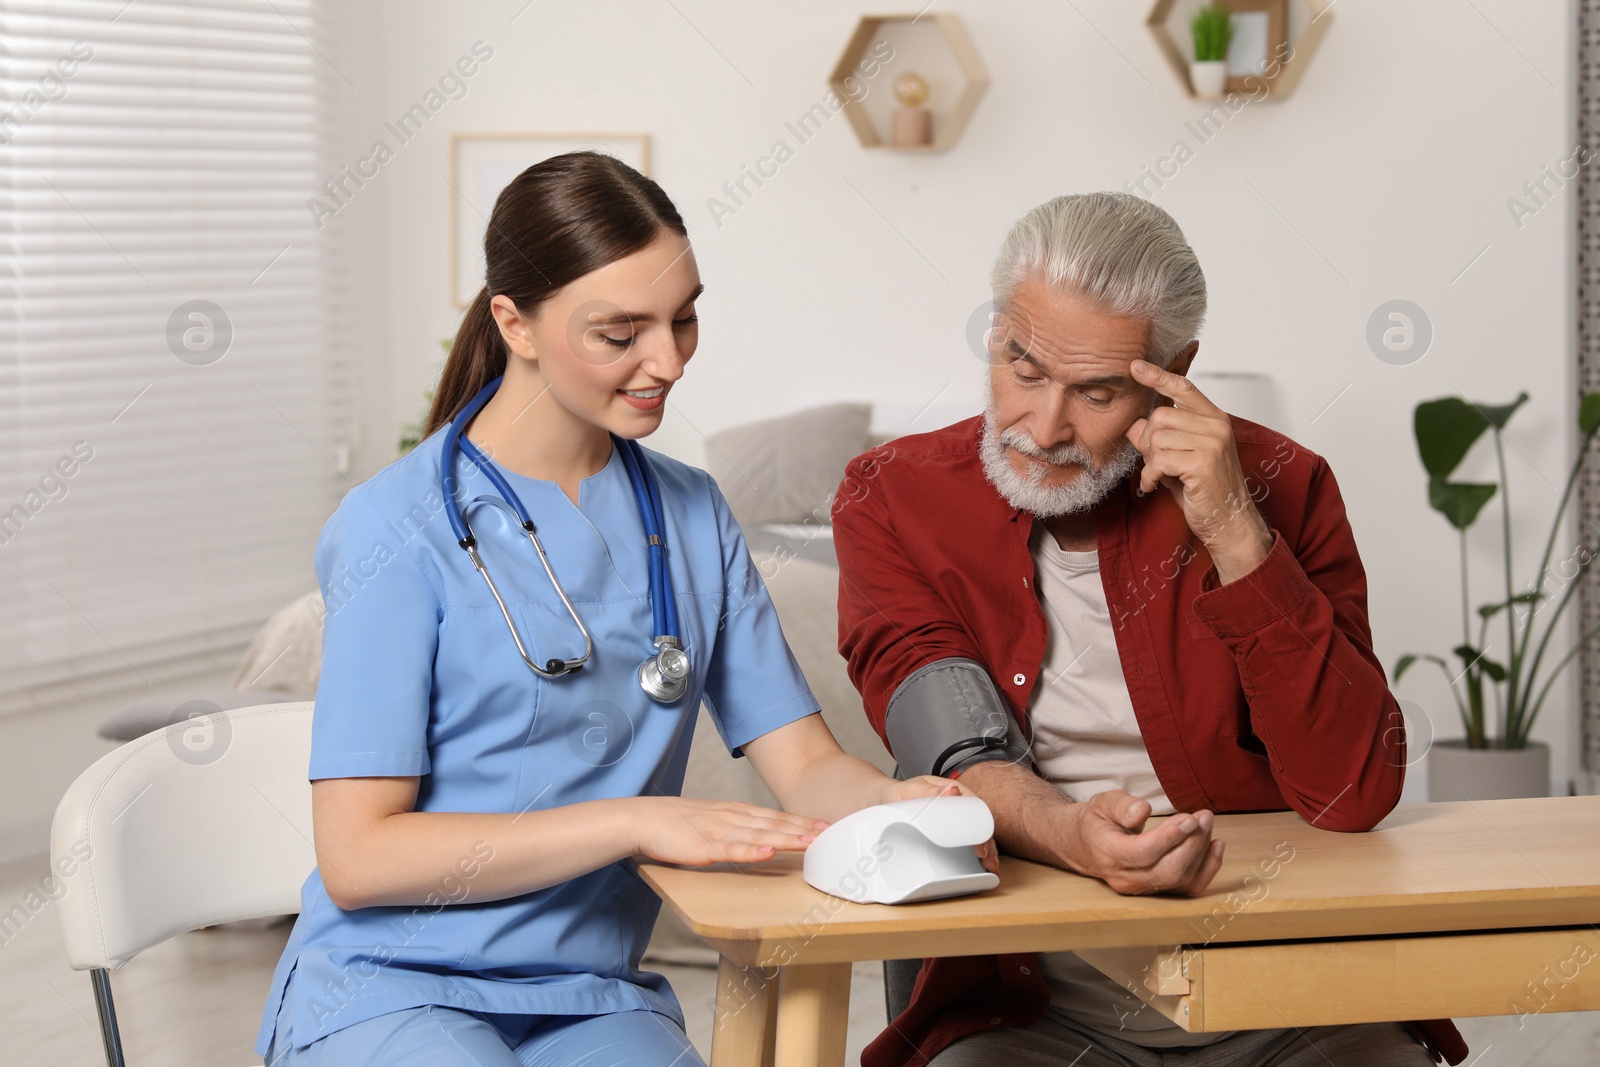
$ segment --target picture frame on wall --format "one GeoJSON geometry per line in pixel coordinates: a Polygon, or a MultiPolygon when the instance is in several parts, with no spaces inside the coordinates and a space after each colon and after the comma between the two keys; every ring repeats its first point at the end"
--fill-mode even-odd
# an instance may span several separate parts
{"type": "Polygon", "coordinates": [[[1225,91],[1248,95],[1259,91],[1260,83],[1272,84],[1288,55],[1288,0],[1221,0],[1222,5],[1230,12],[1234,32],[1227,56],[1228,67],[1225,91]]]}
{"type": "Polygon", "coordinates": [[[504,133],[455,134],[451,139],[450,166],[451,233],[451,300],[458,309],[467,307],[484,284],[483,240],[490,214],[501,191],[526,168],[551,157],[571,151],[592,150],[611,155],[648,176],[649,172],[649,135],[642,133],[504,133]]]}

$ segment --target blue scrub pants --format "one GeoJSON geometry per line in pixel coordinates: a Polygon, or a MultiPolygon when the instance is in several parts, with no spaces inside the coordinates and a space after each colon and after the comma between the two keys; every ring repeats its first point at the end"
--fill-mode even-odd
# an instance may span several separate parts
{"type": "Polygon", "coordinates": [[[431,1004],[389,1013],[342,1029],[298,1050],[269,1048],[266,1067],[547,1067],[706,1067],[682,1030],[671,1018],[648,1010],[631,1010],[592,1016],[484,1014],[431,1004]]]}

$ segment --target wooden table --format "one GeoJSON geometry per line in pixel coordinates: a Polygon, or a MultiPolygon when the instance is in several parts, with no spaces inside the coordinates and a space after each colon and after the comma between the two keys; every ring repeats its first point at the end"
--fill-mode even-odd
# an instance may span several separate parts
{"type": "Polygon", "coordinates": [[[802,881],[798,854],[784,854],[766,864],[687,869],[641,861],[638,871],[687,926],[721,952],[712,1067],[838,1067],[843,1061],[851,961],[1072,949],[1187,1030],[1202,1031],[1600,1009],[1600,861],[1600,796],[1402,806],[1369,833],[1344,834],[1316,829],[1291,812],[1218,816],[1215,835],[1228,841],[1224,865],[1203,897],[1120,896],[1099,881],[1005,856],[997,889],[969,897],[899,906],[853,904],[818,892],[802,881]]]}

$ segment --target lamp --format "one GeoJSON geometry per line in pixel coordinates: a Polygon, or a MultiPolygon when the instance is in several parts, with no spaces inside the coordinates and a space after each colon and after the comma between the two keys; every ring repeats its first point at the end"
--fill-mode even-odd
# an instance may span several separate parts
{"type": "Polygon", "coordinates": [[[1256,372],[1224,371],[1199,371],[1186,375],[1206,397],[1225,411],[1286,434],[1290,433],[1291,421],[1278,386],[1271,376],[1256,372]]]}

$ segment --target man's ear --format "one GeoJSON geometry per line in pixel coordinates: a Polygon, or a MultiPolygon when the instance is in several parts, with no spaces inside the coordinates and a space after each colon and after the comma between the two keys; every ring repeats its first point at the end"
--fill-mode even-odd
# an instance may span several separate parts
{"type": "Polygon", "coordinates": [[[1191,340],[1191,341],[1176,354],[1166,369],[1172,373],[1185,376],[1199,348],[1199,340],[1191,340]]]}

